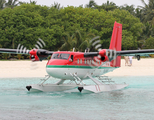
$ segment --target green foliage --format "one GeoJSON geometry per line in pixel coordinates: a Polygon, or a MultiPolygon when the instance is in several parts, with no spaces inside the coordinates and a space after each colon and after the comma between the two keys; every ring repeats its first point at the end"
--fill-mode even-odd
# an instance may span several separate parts
{"type": "Polygon", "coordinates": [[[130,6],[126,4],[124,6],[120,6],[120,8],[118,9],[129,11],[129,13],[135,16],[135,9],[134,5],[130,5],[130,6]]]}
{"type": "Polygon", "coordinates": [[[146,4],[145,0],[141,0],[144,5],[144,7],[139,6],[141,7],[139,8],[142,8],[143,22],[146,22],[144,23],[148,22],[153,25],[154,25],[154,0],[148,0],[148,4],[146,4]]]}
{"type": "Polygon", "coordinates": [[[150,36],[154,36],[154,0],[148,0],[148,4],[144,1],[146,0],[141,0],[142,4],[143,2],[144,7],[142,6],[138,6],[140,7],[136,9],[136,17],[140,18],[141,21],[144,25],[143,29],[143,33],[139,38],[139,44],[141,48],[145,46],[145,42],[150,36]]]}
{"type": "Polygon", "coordinates": [[[8,0],[7,4],[6,2],[5,5],[7,7],[13,8],[21,3],[18,2],[18,0],[8,0]]]}
{"type": "Polygon", "coordinates": [[[19,60],[24,58],[25,57],[20,54],[17,54],[17,57],[19,60]]]}
{"type": "Polygon", "coordinates": [[[4,9],[4,4],[7,2],[4,0],[0,0],[0,9],[4,9]]]}
{"type": "Polygon", "coordinates": [[[72,35],[76,28],[80,31],[81,34],[83,39],[85,40],[86,36],[84,33],[92,33],[100,36],[102,40],[102,44],[103,48],[108,48],[109,46],[110,41],[112,32],[113,25],[116,19],[118,22],[123,24],[123,30],[125,30],[123,34],[123,49],[136,49],[137,47],[137,39],[140,35],[142,31],[142,27],[143,25],[138,18],[135,17],[125,10],[121,10],[115,9],[117,10],[107,12],[103,10],[101,11],[89,8],[83,8],[79,7],[79,8],[72,7],[68,7],[62,10],[61,10],[63,14],[62,15],[62,20],[64,23],[64,30],[65,30],[72,35]],[[128,42],[128,44],[125,43],[128,42]]]}
{"type": "Polygon", "coordinates": [[[94,7],[100,11],[103,9],[107,11],[112,11],[118,8],[118,6],[116,6],[116,4],[112,2],[109,2],[109,0],[107,0],[107,3],[104,3],[100,6],[98,5],[94,5],[96,6],[94,7]]]}
{"type": "Polygon", "coordinates": [[[30,0],[30,4],[35,4],[36,6],[37,1],[32,1],[30,0]]]}
{"type": "Polygon", "coordinates": [[[73,50],[74,47],[75,49],[75,51],[85,51],[86,48],[90,48],[91,46],[90,40],[96,35],[91,34],[87,34],[87,35],[86,39],[83,39],[81,34],[79,30],[76,30],[74,34],[71,36],[69,35],[71,34],[65,33],[63,37],[64,44],[61,46],[60,50],[73,50]]]}
{"type": "Polygon", "coordinates": [[[151,36],[146,40],[145,44],[145,48],[149,49],[153,49],[154,47],[154,37],[151,37],[151,36]]]}
{"type": "Polygon", "coordinates": [[[7,8],[0,12],[0,36],[0,43],[2,43],[3,47],[6,48],[17,48],[17,47],[19,43],[22,44],[28,48],[33,48],[37,41],[39,37],[40,38],[44,40],[48,46],[45,47],[50,50],[52,49],[56,50],[56,44],[60,42],[61,41],[57,41],[56,38],[62,39],[60,37],[62,33],[61,31],[63,31],[63,28],[57,25],[52,25],[54,26],[47,25],[48,19],[46,22],[46,15],[47,17],[50,11],[47,6],[43,7],[39,6],[40,5],[28,4],[23,4],[20,6],[18,6],[13,9],[7,8]]]}
{"type": "Polygon", "coordinates": [[[9,58],[10,54],[6,53],[2,53],[1,55],[2,59],[8,60],[7,59],[9,58]]]}
{"type": "Polygon", "coordinates": [[[117,22],[121,23],[123,27],[122,36],[122,49],[137,49],[138,45],[137,44],[138,36],[139,38],[142,32],[142,29],[143,25],[138,18],[135,17],[128,12],[129,11],[124,10],[120,10],[116,9],[118,10],[108,12],[115,18],[117,22]]]}
{"type": "Polygon", "coordinates": [[[96,4],[94,0],[89,0],[89,3],[87,4],[86,5],[87,8],[92,8],[96,6],[96,4]]]}
{"type": "MultiPolygon", "coordinates": [[[[139,45],[139,41],[144,39],[141,38],[142,35],[143,37],[142,30],[144,34],[144,25],[140,22],[140,18],[134,17],[137,13],[132,11],[137,10],[130,6],[124,6],[127,7],[119,10],[115,3],[108,1],[100,6],[96,4],[93,0],[91,0],[87,6],[87,8],[79,7],[73,7],[73,6],[62,8],[59,3],[55,3],[50,7],[37,5],[33,2],[14,7],[13,9],[9,8],[5,8],[4,10],[0,11],[0,43],[1,47],[6,48],[12,48],[16,49],[19,43],[23,45],[29,49],[34,47],[34,46],[40,37],[47,45],[43,48],[54,51],[61,49],[64,50],[71,50],[74,46],[77,51],[84,51],[84,49],[92,46],[89,42],[92,38],[96,36],[100,36],[101,41],[102,45],[102,48],[109,48],[114,22],[117,21],[123,25],[122,49],[137,49],[137,47],[144,45],[139,45]]],[[[141,16],[143,11],[137,8],[138,12],[138,16],[141,16]]],[[[147,39],[152,34],[153,28],[148,32],[147,39]]]]}

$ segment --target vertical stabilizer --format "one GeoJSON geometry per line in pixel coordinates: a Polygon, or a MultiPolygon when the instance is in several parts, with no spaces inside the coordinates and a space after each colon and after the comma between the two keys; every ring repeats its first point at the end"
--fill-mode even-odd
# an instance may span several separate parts
{"type": "MultiPolygon", "coordinates": [[[[116,22],[114,24],[112,35],[109,49],[116,50],[117,51],[121,51],[122,37],[122,24],[120,24],[116,22]]],[[[111,61],[111,62],[114,68],[115,67],[120,67],[121,63],[121,56],[118,56],[115,60],[111,61]]]]}

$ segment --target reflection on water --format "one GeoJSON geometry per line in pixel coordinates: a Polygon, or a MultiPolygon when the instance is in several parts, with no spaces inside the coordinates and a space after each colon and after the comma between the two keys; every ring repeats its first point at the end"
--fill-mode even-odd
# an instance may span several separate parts
{"type": "Polygon", "coordinates": [[[91,93],[85,94],[77,92],[39,92],[31,93],[27,91],[25,87],[29,84],[37,84],[40,78],[18,78],[0,79],[0,119],[8,120],[14,119],[18,120],[37,119],[56,119],[63,120],[67,119],[84,120],[93,120],[112,119],[110,120],[116,119],[120,120],[127,119],[154,119],[153,112],[154,114],[154,97],[153,92],[154,94],[154,83],[153,76],[149,76],[145,77],[116,77],[112,79],[119,83],[125,82],[129,84],[129,86],[122,90],[107,92],[97,93],[99,94],[91,93]]]}

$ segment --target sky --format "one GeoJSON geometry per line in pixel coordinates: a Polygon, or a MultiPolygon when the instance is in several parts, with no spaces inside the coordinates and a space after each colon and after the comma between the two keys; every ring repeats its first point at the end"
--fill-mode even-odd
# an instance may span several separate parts
{"type": "MultiPolygon", "coordinates": [[[[66,7],[68,6],[66,5],[73,6],[78,6],[83,4],[83,6],[84,6],[89,3],[89,0],[31,0],[32,1],[37,1],[37,4],[42,5],[51,6],[53,4],[55,3],[53,2],[60,3],[61,6],[66,7]]],[[[109,2],[113,2],[117,5],[120,6],[125,4],[132,5],[132,3],[135,7],[139,6],[143,6],[142,2],[140,1],[142,0],[109,0],[109,2]]],[[[99,5],[101,5],[103,3],[107,3],[107,0],[93,0],[99,5]]],[[[29,2],[30,0],[18,0],[24,2],[29,2]]],[[[143,0],[147,3],[148,3],[148,0],[143,0]]]]}

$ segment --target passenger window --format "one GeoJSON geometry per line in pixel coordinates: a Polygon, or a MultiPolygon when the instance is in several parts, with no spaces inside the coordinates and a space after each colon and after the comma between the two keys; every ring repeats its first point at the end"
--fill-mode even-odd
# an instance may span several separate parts
{"type": "Polygon", "coordinates": [[[86,65],[86,58],[84,61],[86,65]]]}
{"type": "Polygon", "coordinates": [[[87,64],[89,64],[89,60],[87,60],[87,64]]]}
{"type": "Polygon", "coordinates": [[[92,60],[92,64],[94,64],[94,60],[92,60]]]}
{"type": "Polygon", "coordinates": [[[80,59],[80,64],[82,64],[82,59],[80,59]]]}
{"type": "Polygon", "coordinates": [[[91,64],[91,60],[89,60],[90,63],[88,64],[91,64]]]}
{"type": "Polygon", "coordinates": [[[79,63],[79,58],[77,61],[78,65],[79,63]]]}

